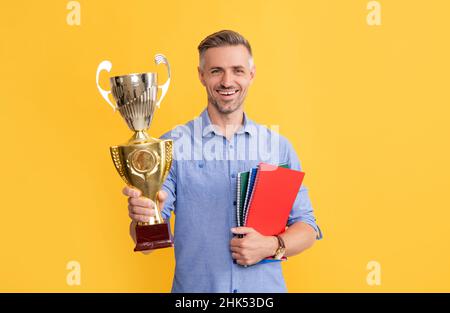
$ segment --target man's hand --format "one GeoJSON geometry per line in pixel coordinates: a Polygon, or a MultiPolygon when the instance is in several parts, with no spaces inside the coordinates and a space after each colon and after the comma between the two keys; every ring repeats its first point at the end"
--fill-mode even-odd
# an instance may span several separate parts
{"type": "Polygon", "coordinates": [[[264,236],[252,228],[246,227],[237,227],[230,230],[235,234],[241,234],[246,236],[243,238],[236,237],[231,240],[230,245],[232,256],[240,265],[250,265],[255,264],[266,257],[274,255],[278,246],[278,241],[276,237],[272,236],[264,236]]]}
{"type": "MultiPolygon", "coordinates": [[[[141,196],[141,191],[137,189],[132,187],[126,186],[122,191],[124,195],[128,196],[128,209],[130,218],[135,222],[149,222],[150,218],[155,216],[155,203],[150,199],[146,197],[141,196]]],[[[159,209],[162,209],[167,198],[167,193],[162,190],[158,192],[159,209]]]]}

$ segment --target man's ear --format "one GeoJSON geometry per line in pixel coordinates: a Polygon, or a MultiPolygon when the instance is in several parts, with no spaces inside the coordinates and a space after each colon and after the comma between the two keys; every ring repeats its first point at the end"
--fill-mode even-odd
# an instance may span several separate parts
{"type": "Polygon", "coordinates": [[[254,78],[256,74],[256,67],[254,64],[252,68],[250,71],[250,84],[253,83],[254,78]]]}
{"type": "Polygon", "coordinates": [[[204,75],[204,73],[202,69],[199,66],[197,67],[198,71],[199,79],[203,86],[205,86],[204,75]]]}

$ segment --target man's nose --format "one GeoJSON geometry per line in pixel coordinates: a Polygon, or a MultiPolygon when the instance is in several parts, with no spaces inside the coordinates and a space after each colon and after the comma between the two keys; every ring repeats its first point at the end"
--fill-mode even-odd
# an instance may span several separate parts
{"type": "Polygon", "coordinates": [[[231,73],[230,73],[226,71],[222,77],[222,81],[221,82],[224,87],[228,87],[232,86],[232,77],[231,73]]]}

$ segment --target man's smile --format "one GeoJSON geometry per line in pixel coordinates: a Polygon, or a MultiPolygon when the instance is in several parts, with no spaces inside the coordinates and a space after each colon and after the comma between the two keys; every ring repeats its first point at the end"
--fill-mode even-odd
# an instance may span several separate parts
{"type": "Polygon", "coordinates": [[[225,90],[221,89],[216,90],[216,91],[220,96],[220,97],[224,99],[228,99],[232,98],[237,94],[238,94],[240,90],[238,89],[229,89],[225,90]]]}

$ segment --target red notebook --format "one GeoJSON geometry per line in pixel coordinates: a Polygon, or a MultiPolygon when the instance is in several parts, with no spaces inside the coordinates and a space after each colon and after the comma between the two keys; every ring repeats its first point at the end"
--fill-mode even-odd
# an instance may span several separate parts
{"type": "Polygon", "coordinates": [[[263,235],[268,236],[280,234],[285,231],[286,226],[290,213],[304,177],[306,173],[260,162],[257,174],[254,189],[250,201],[247,218],[245,226],[253,228],[263,235]]]}

